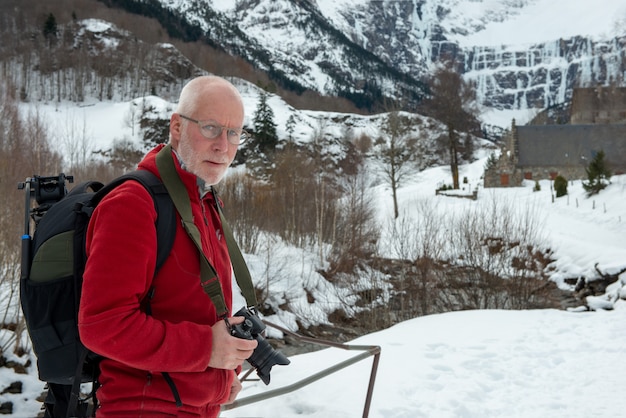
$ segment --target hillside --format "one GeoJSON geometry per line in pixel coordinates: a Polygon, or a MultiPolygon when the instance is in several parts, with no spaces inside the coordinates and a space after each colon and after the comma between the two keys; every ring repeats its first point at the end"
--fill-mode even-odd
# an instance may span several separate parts
{"type": "MultiPolygon", "coordinates": [[[[445,60],[454,59],[458,71],[476,86],[484,124],[507,128],[514,116],[519,124],[530,120],[538,111],[567,102],[574,87],[623,84],[623,50],[626,37],[623,30],[626,11],[622,3],[609,0],[593,3],[581,0],[573,2],[523,1],[416,0],[399,2],[379,2],[364,0],[301,2],[256,0],[239,2],[200,0],[182,2],[123,0],[60,0],[49,2],[7,0],[3,5],[12,11],[35,6],[42,13],[35,18],[41,26],[47,13],[53,13],[61,25],[76,19],[99,18],[113,23],[147,43],[171,43],[195,65],[217,74],[236,76],[274,90],[296,108],[365,113],[384,111],[390,100],[396,100],[409,110],[424,97],[425,87],[435,66],[445,60]]],[[[16,22],[8,22],[4,30],[14,27],[16,22]]]]}
{"type": "MultiPolygon", "coordinates": [[[[370,105],[383,97],[401,98],[409,107],[421,99],[425,83],[437,64],[450,59],[454,60],[460,73],[476,86],[485,124],[508,127],[514,111],[526,110],[526,117],[517,121],[523,123],[537,111],[570,100],[573,87],[623,82],[623,50],[626,39],[622,24],[626,19],[626,7],[617,1],[605,0],[597,4],[584,1],[504,1],[419,0],[399,2],[381,2],[362,0],[320,1],[316,2],[260,1],[206,1],[186,2],[181,16],[226,50],[244,57],[263,51],[264,60],[246,58],[256,66],[270,68],[277,84],[288,81],[323,94],[348,98],[362,109],[381,109],[370,105]],[[225,21],[245,31],[245,39],[222,30],[225,21]],[[208,10],[219,15],[221,19],[201,19],[208,10]]],[[[177,10],[175,5],[162,1],[162,5],[170,10],[177,10]]]]}

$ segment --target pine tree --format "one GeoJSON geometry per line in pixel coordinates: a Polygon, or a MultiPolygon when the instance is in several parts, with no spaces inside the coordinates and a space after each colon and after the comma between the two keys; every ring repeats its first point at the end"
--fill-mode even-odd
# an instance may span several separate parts
{"type": "Polygon", "coordinates": [[[600,150],[595,156],[586,169],[588,180],[587,182],[583,182],[583,187],[589,196],[590,195],[597,194],[601,190],[605,188],[610,182],[610,178],[612,174],[605,159],[605,154],[603,150],[600,150]]]}
{"type": "Polygon", "coordinates": [[[46,39],[56,38],[58,33],[57,25],[55,16],[51,13],[50,13],[44,23],[43,34],[46,39]]]}
{"type": "Polygon", "coordinates": [[[287,132],[289,136],[289,140],[292,141],[293,139],[293,134],[295,130],[296,125],[296,121],[293,112],[289,117],[286,123],[286,132],[287,132]]]}
{"type": "Polygon", "coordinates": [[[498,162],[498,158],[496,157],[495,153],[492,152],[489,156],[485,164],[484,169],[486,171],[496,168],[498,162]]]}
{"type": "Polygon", "coordinates": [[[275,150],[278,140],[276,130],[276,125],[274,121],[274,114],[272,109],[268,104],[268,94],[266,91],[262,90],[259,96],[259,100],[253,121],[254,129],[254,142],[259,151],[266,154],[275,150]]]}

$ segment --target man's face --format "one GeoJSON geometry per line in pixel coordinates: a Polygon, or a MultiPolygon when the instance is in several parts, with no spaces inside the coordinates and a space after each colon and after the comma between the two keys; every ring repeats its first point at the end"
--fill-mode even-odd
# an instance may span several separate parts
{"type": "MultiPolygon", "coordinates": [[[[170,128],[173,146],[186,166],[187,170],[204,180],[207,185],[215,185],[222,179],[235,157],[238,147],[227,141],[227,128],[223,129],[221,135],[213,139],[208,139],[203,136],[198,124],[182,118],[179,114],[174,114],[171,119],[170,128]]],[[[229,89],[216,94],[210,96],[214,98],[218,96],[219,100],[203,99],[192,115],[184,115],[198,120],[213,120],[225,127],[241,131],[243,120],[243,109],[240,101],[229,89]]]]}

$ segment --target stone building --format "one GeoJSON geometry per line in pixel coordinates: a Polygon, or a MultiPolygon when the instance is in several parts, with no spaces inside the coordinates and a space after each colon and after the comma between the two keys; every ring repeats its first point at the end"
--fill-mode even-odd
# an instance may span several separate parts
{"type": "Polygon", "coordinates": [[[521,185],[523,179],[534,180],[553,179],[560,175],[569,180],[587,178],[586,169],[591,161],[599,151],[604,151],[606,161],[614,174],[626,174],[626,88],[613,88],[611,92],[607,92],[608,88],[576,89],[573,96],[571,111],[571,124],[563,125],[538,125],[516,126],[514,120],[510,131],[505,138],[500,158],[485,171],[484,187],[505,187],[521,185]]]}

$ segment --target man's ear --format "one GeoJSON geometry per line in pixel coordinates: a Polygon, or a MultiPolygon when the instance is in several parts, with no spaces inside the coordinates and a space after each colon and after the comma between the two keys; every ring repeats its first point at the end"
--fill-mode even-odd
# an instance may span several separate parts
{"type": "Polygon", "coordinates": [[[177,149],[178,145],[180,141],[182,128],[182,119],[177,113],[173,113],[170,118],[169,133],[170,131],[170,141],[174,149],[177,149]]]}

